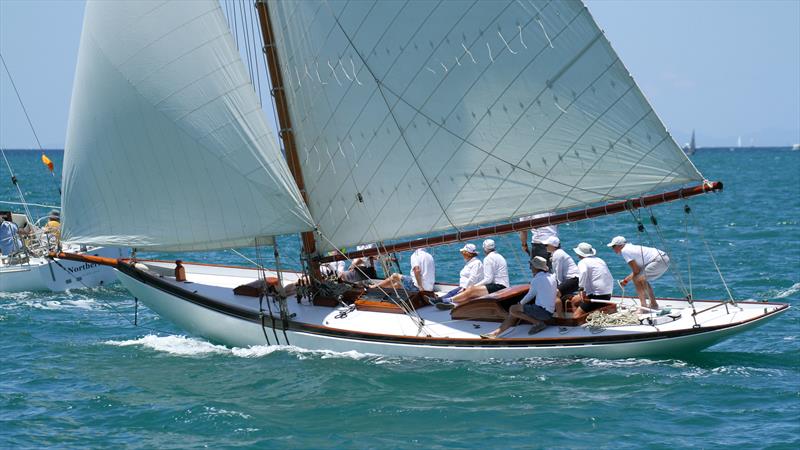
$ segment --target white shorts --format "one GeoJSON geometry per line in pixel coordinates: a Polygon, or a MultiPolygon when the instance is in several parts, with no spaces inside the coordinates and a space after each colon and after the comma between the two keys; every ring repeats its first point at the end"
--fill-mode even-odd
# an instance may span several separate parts
{"type": "Polygon", "coordinates": [[[654,281],[664,275],[669,268],[670,261],[668,256],[666,254],[662,254],[660,257],[649,263],[645,266],[644,271],[645,276],[648,281],[654,281]]]}

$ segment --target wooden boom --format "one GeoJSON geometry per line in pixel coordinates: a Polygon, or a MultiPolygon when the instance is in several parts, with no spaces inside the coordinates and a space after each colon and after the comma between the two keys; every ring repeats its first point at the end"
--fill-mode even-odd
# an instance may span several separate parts
{"type": "Polygon", "coordinates": [[[50,252],[48,256],[51,258],[56,258],[65,260],[69,260],[81,262],[84,262],[113,267],[117,267],[121,260],[115,258],[103,257],[91,255],[79,254],[64,252],[50,252]]]}
{"type": "Polygon", "coordinates": [[[380,253],[390,253],[448,244],[495,235],[516,232],[549,225],[554,225],[584,220],[652,206],[723,189],[722,181],[706,182],[698,185],[668,192],[626,200],[605,205],[538,218],[468,230],[393,244],[383,245],[378,248],[374,248],[321,257],[317,260],[321,263],[372,256],[376,256],[380,253]]]}

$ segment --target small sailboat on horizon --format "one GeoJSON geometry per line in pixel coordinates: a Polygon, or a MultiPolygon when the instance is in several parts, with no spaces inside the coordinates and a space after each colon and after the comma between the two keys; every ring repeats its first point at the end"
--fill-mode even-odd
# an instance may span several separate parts
{"type": "MultiPolygon", "coordinates": [[[[257,20],[242,23],[257,59],[265,52],[283,149],[268,126],[256,92],[255,74],[241,60],[231,28],[217,1],[193,3],[87,2],[67,139],[63,194],[65,239],[107,245],[127,245],[143,251],[181,252],[254,246],[257,254],[273,250],[276,268],[249,268],[197,263],[58,255],[117,267],[119,279],[138,300],[187,331],[232,346],[276,344],[315,349],[451,359],[517,358],[535,356],[625,357],[697,351],[778,316],[788,308],[786,304],[661,298],[672,314],[636,313],[637,323],[593,328],[565,315],[532,337],[525,325],[515,326],[498,339],[481,339],[528,290],[516,285],[445,312],[432,307],[424,297],[441,295],[453,287],[438,282],[429,293],[378,291],[327,277],[320,272],[320,264],[422,248],[624,212],[721,190],[723,184],[706,180],[669,135],[582,2],[476,2],[467,6],[454,2],[256,2],[257,20]],[[282,269],[275,235],[300,233],[303,246],[300,272],[282,269]],[[545,218],[519,218],[554,210],[545,218]],[[83,215],[91,204],[96,215],[83,215]]],[[[630,307],[631,298],[613,297],[611,308],[630,307]]]]}

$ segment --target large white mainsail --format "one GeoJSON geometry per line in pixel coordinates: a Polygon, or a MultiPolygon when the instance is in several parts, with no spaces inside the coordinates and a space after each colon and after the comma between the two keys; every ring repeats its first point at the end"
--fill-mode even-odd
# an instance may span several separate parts
{"type": "Polygon", "coordinates": [[[578,1],[463,1],[355,2],[325,0],[296,2],[269,1],[293,123],[311,211],[325,240],[317,243],[322,249],[396,238],[518,217],[531,213],[569,208],[641,193],[703,178],[665,129],[584,5],[578,1]]]}
{"type": "Polygon", "coordinates": [[[217,1],[174,2],[170,1],[88,1],[71,107],[64,165],[63,196],[63,238],[75,242],[136,247],[144,249],[194,250],[252,245],[255,237],[297,232],[312,229],[311,219],[261,109],[253,87],[217,1]]]}

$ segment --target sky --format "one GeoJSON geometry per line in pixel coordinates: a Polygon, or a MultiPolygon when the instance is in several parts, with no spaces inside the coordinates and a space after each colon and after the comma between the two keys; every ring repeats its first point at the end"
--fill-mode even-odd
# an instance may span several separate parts
{"type": "MultiPolygon", "coordinates": [[[[680,144],[687,142],[694,128],[698,146],[735,146],[740,136],[743,146],[786,146],[800,142],[800,0],[648,0],[586,0],[589,9],[666,126],[680,144]]],[[[63,148],[66,133],[70,98],[82,23],[84,3],[78,0],[0,0],[0,51],[10,69],[40,140],[44,148],[63,148]]],[[[35,148],[37,145],[4,69],[0,74],[0,145],[4,148],[35,148]]]]}

